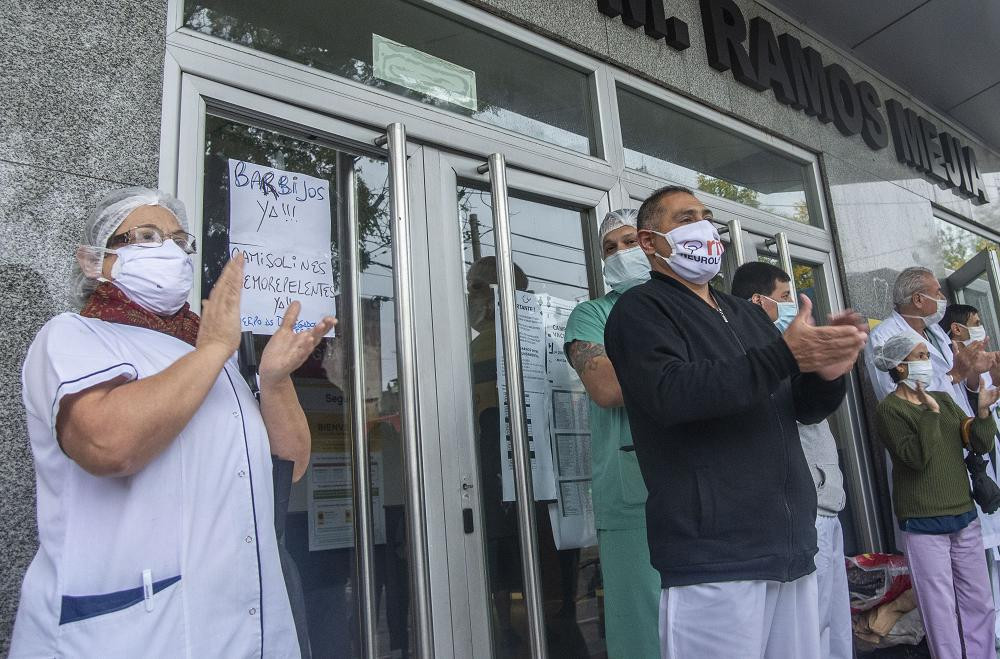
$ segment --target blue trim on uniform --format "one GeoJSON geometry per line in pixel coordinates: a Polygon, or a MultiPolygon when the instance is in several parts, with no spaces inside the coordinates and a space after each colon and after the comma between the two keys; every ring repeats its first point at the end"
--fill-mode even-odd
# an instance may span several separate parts
{"type": "Polygon", "coordinates": [[[239,411],[247,460],[247,468],[251,493],[251,502],[254,521],[254,537],[257,560],[259,603],[258,615],[260,627],[261,642],[260,655],[262,659],[264,655],[263,594],[263,583],[260,553],[260,546],[254,492],[252,466],[243,410],[239,399],[238,392],[227,369],[223,366],[223,371],[226,375],[234,394],[239,411]]]}
{"type": "Polygon", "coordinates": [[[59,389],[68,384],[72,384],[93,376],[100,374],[121,366],[130,366],[138,377],[137,369],[132,363],[126,362],[122,362],[117,364],[116,364],[94,372],[79,377],[72,380],[64,381],[60,381],[59,389]]]}
{"type": "MultiPolygon", "coordinates": [[[[59,625],[71,623],[107,614],[128,608],[144,601],[143,586],[105,594],[84,596],[62,596],[59,625]]],[[[179,581],[182,577],[178,575],[173,577],[155,582],[152,586],[154,595],[179,581]]]]}
{"type": "Polygon", "coordinates": [[[56,417],[55,410],[62,397],[60,393],[66,385],[74,384],[83,380],[126,366],[131,368],[134,374],[136,380],[139,378],[138,370],[134,364],[127,362],[122,362],[68,381],[61,381],[56,391],[50,407],[51,417],[51,429],[60,448],[65,453],[62,447],[61,441],[55,432],[56,422],[56,417]]]}

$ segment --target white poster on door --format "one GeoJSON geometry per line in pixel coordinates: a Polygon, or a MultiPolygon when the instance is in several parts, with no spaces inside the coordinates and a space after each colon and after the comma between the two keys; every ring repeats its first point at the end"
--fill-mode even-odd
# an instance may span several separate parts
{"type": "Polygon", "coordinates": [[[335,302],[336,293],[331,260],[331,198],[329,181],[300,173],[281,170],[240,160],[229,159],[230,257],[242,251],[246,259],[241,306],[242,329],[259,334],[273,334],[280,325],[286,310],[294,300],[302,304],[295,331],[312,328],[326,315],[336,315],[335,302]]]}
{"type": "MultiPolygon", "coordinates": [[[[312,453],[307,474],[307,500],[309,551],[350,548],[354,546],[355,509],[352,490],[352,475],[351,456],[347,451],[312,453]]],[[[369,459],[372,488],[372,512],[373,541],[377,544],[385,544],[385,518],[381,492],[382,474],[382,453],[372,453],[369,459]]]]}
{"type": "MultiPolygon", "coordinates": [[[[524,406],[526,415],[534,500],[539,501],[549,501],[557,499],[550,441],[547,382],[545,376],[545,331],[536,295],[516,290],[516,303],[524,393],[524,406]]],[[[496,322],[496,350],[497,383],[501,411],[500,422],[500,437],[502,492],[504,501],[515,501],[512,439],[510,435],[510,417],[505,376],[503,342],[501,331],[501,322],[496,322]]],[[[499,296],[494,287],[494,298],[496,302],[496,318],[500,318],[499,296]]]]}
{"type": "Polygon", "coordinates": [[[589,422],[589,398],[578,375],[569,363],[564,351],[565,331],[569,317],[577,303],[547,295],[538,295],[538,301],[543,323],[546,345],[546,385],[549,419],[550,442],[553,449],[554,476],[557,489],[557,501],[549,505],[549,515],[556,547],[561,550],[596,545],[596,529],[592,498],[591,436],[589,422]]]}

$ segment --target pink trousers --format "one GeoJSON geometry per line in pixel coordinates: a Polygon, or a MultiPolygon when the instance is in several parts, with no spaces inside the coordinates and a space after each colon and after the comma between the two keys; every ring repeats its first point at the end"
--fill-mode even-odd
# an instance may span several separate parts
{"type": "Polygon", "coordinates": [[[937,535],[902,532],[904,551],[910,567],[913,586],[924,625],[931,654],[936,659],[997,659],[994,644],[994,609],[979,520],[978,519],[959,532],[945,535],[937,535]]]}

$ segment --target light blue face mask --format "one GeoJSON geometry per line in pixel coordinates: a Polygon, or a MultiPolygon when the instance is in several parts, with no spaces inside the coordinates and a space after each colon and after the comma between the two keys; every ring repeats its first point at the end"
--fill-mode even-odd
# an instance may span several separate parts
{"type": "Polygon", "coordinates": [[[798,307],[796,302],[780,302],[762,294],[761,297],[765,298],[771,301],[777,306],[778,318],[774,322],[775,326],[783,333],[785,332],[798,313],[798,307]]]}
{"type": "Polygon", "coordinates": [[[648,258],[639,246],[621,250],[607,257],[603,265],[603,274],[608,285],[620,294],[632,287],[650,279],[650,266],[648,258]]]}

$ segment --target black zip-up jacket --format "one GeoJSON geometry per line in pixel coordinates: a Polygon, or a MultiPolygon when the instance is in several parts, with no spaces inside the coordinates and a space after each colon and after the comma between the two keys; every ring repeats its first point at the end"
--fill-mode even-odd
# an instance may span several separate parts
{"type": "Polygon", "coordinates": [[[845,393],[844,377],[830,383],[815,375],[799,373],[796,360],[763,309],[747,301],[713,290],[722,312],[710,306],[682,284],[654,271],[651,280],[626,292],[614,307],[605,328],[605,347],[618,375],[641,471],[649,493],[646,506],[647,530],[652,565],[660,572],[662,587],[742,580],[791,581],[813,572],[817,543],[814,523],[817,507],[814,484],[802,450],[795,421],[812,424],[835,412],[845,393]]]}

